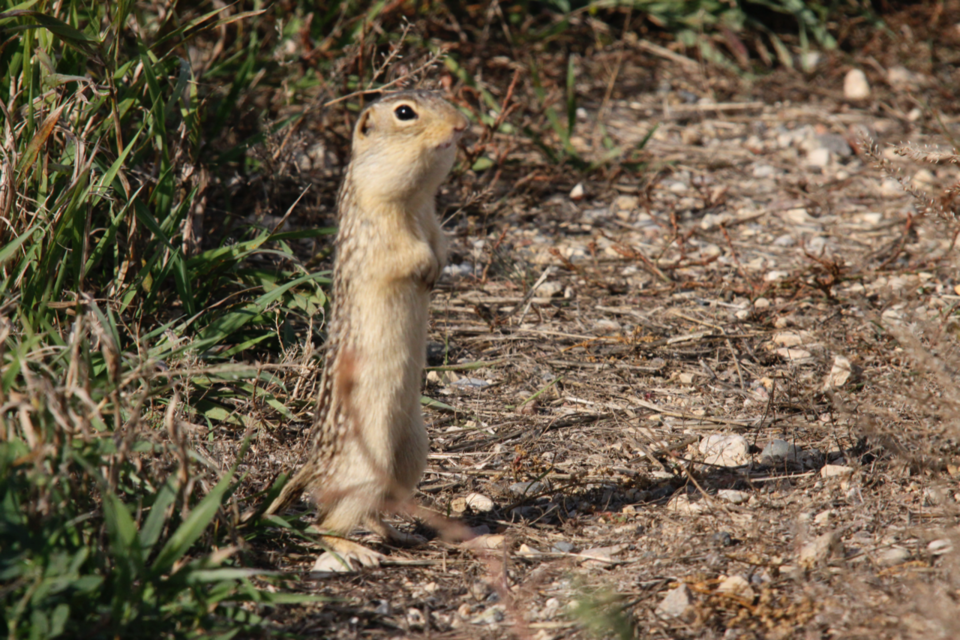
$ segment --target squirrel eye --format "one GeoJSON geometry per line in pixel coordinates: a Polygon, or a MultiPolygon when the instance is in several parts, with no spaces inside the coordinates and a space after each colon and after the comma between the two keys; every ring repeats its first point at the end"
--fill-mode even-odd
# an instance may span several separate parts
{"type": "Polygon", "coordinates": [[[415,119],[418,117],[415,111],[408,105],[399,105],[395,110],[395,114],[398,119],[403,121],[407,121],[415,119]]]}

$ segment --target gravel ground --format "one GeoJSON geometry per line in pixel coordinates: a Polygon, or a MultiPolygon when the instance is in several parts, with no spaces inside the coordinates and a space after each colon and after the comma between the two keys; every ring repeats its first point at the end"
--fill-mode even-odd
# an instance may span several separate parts
{"type": "MultiPolygon", "coordinates": [[[[870,68],[867,98],[845,98],[846,69],[828,67],[810,77],[806,101],[770,100],[774,79],[758,86],[723,78],[730,100],[712,101],[689,89],[712,79],[683,61],[659,61],[654,83],[649,58],[630,57],[619,70],[625,91],[580,104],[574,147],[585,159],[602,157],[604,139],[623,148],[643,144],[640,169],[623,164],[592,182],[538,163],[532,142],[503,137],[519,167],[501,179],[497,197],[453,214],[466,195],[450,187],[452,257],[433,301],[430,362],[424,393],[443,405],[427,409],[432,453],[416,500],[438,530],[407,517],[398,526],[433,538],[424,548],[396,550],[367,539],[397,562],[376,570],[318,581],[305,577],[293,587],[337,599],[323,605],[284,608],[273,617],[295,635],[565,638],[599,636],[666,638],[960,638],[957,514],[958,422],[956,311],[960,299],[955,222],[928,209],[919,194],[949,209],[960,172],[955,161],[935,165],[896,153],[893,142],[949,148],[947,136],[959,128],[957,115],[923,108],[937,99],[936,78],[906,69],[870,68]],[[457,522],[469,527],[473,540],[459,544],[457,522]]],[[[294,425],[254,447],[253,484],[265,483],[297,454],[294,425]]],[[[319,549],[311,542],[278,533],[276,547],[255,550],[262,565],[305,573],[319,549]]]]}

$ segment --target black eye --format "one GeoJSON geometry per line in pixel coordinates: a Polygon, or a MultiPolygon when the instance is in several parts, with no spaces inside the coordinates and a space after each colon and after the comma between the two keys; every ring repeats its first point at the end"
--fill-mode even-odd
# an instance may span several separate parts
{"type": "Polygon", "coordinates": [[[405,121],[416,119],[418,117],[416,112],[408,105],[399,105],[395,110],[396,117],[400,120],[405,121]]]}

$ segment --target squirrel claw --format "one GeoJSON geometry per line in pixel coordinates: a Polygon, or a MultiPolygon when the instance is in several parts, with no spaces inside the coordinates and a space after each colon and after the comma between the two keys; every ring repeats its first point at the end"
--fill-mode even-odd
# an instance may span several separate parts
{"type": "Polygon", "coordinates": [[[328,577],[334,574],[354,573],[361,568],[375,568],[380,566],[381,561],[386,560],[384,555],[354,542],[340,538],[325,538],[328,550],[318,556],[310,572],[311,577],[318,578],[328,577]]]}

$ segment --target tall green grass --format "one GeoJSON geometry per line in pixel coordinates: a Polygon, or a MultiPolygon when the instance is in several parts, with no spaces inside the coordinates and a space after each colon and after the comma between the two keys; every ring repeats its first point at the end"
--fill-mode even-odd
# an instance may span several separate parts
{"type": "Polygon", "coordinates": [[[205,173],[229,169],[258,138],[220,144],[236,105],[252,87],[257,65],[271,61],[258,47],[257,31],[248,25],[262,10],[159,14],[156,6],[124,0],[114,3],[65,2],[55,4],[34,0],[5,6],[0,21],[0,411],[0,626],[10,638],[230,635],[262,626],[261,607],[282,600],[250,582],[257,573],[235,565],[239,534],[232,506],[242,452],[222,469],[195,453],[183,431],[184,420],[252,426],[235,401],[256,396],[281,415],[292,414],[270,391],[284,388],[282,380],[269,372],[227,364],[247,351],[270,344],[279,352],[290,319],[309,316],[325,305],[325,275],[306,272],[289,243],[330,232],[320,229],[283,233],[239,226],[228,243],[205,242],[195,217],[204,205],[205,173]],[[200,69],[191,66],[189,46],[214,32],[238,35],[200,69]],[[249,261],[252,255],[269,256],[271,267],[249,261]],[[205,89],[228,78],[223,91],[205,89]]]}

